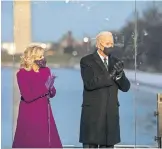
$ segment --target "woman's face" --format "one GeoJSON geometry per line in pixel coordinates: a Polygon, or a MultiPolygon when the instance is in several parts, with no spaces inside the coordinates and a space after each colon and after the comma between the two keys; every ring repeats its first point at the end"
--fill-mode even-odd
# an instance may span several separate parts
{"type": "Polygon", "coordinates": [[[41,53],[37,53],[37,55],[35,59],[34,63],[40,68],[46,67],[46,60],[44,58],[44,52],[39,52],[41,53]]]}
{"type": "Polygon", "coordinates": [[[44,59],[44,55],[42,55],[38,57],[38,60],[44,59]]]}
{"type": "Polygon", "coordinates": [[[44,59],[44,52],[39,52],[35,60],[39,60],[44,59]]]}

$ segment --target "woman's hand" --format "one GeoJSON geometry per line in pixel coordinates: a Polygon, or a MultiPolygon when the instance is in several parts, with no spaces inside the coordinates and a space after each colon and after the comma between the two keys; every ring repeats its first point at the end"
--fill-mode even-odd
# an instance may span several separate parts
{"type": "Polygon", "coordinates": [[[51,76],[50,88],[51,90],[54,85],[54,82],[56,77],[53,73],[51,76]]]}
{"type": "Polygon", "coordinates": [[[56,76],[53,74],[50,76],[49,76],[45,84],[47,89],[49,90],[53,87],[56,76]]]}

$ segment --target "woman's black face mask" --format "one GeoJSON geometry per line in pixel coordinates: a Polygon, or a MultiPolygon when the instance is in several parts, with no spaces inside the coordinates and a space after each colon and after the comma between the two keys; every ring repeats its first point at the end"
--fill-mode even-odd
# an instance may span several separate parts
{"type": "Polygon", "coordinates": [[[39,68],[43,68],[46,67],[46,59],[44,58],[40,60],[36,60],[34,61],[38,66],[39,68]]]}

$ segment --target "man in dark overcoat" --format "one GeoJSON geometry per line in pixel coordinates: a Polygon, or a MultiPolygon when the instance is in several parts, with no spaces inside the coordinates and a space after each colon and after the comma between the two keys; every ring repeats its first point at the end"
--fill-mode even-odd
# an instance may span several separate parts
{"type": "Polygon", "coordinates": [[[81,116],[80,127],[80,135],[79,142],[83,143],[83,148],[113,148],[115,144],[120,143],[120,131],[119,116],[119,112],[118,89],[126,93],[130,88],[130,83],[124,72],[124,65],[122,61],[115,57],[111,55],[111,54],[114,49],[114,45],[113,36],[111,32],[102,32],[97,35],[96,40],[96,44],[97,50],[92,54],[86,56],[82,58],[80,62],[81,72],[84,87],[83,96],[83,100],[81,116]]]}

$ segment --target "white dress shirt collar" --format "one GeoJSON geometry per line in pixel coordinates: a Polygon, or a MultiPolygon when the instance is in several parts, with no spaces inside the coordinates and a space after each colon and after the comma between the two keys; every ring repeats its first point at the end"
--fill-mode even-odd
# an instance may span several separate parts
{"type": "Polygon", "coordinates": [[[97,51],[98,54],[103,62],[104,64],[104,60],[106,57],[107,66],[108,64],[108,56],[105,57],[103,56],[97,51]]]}

